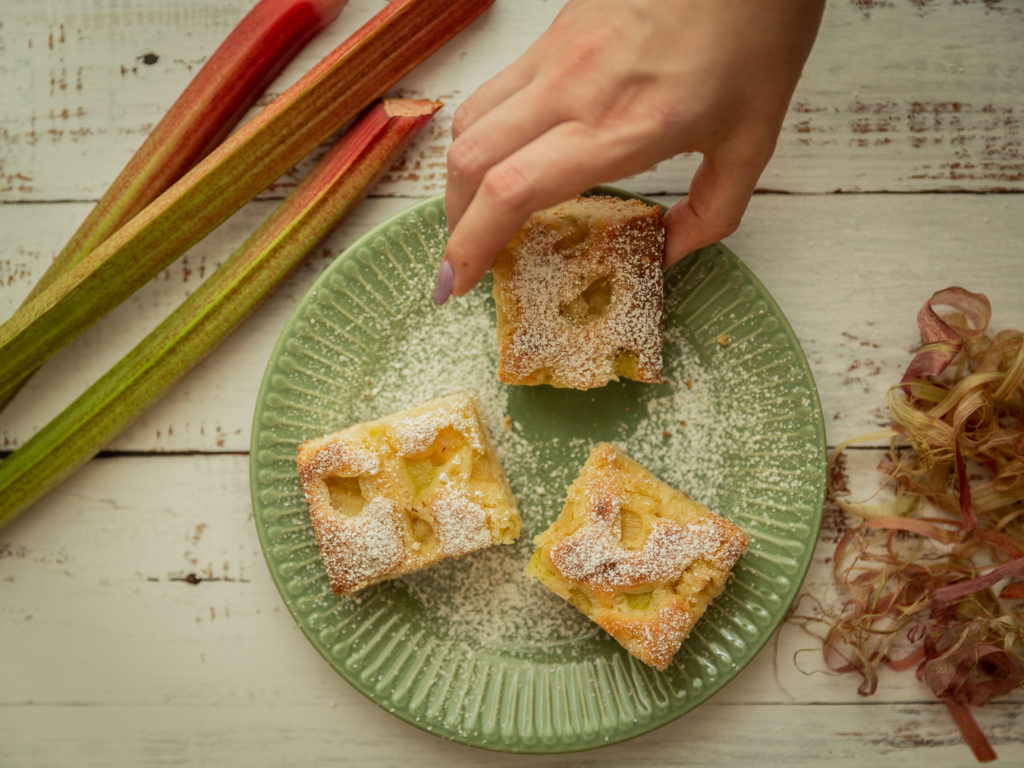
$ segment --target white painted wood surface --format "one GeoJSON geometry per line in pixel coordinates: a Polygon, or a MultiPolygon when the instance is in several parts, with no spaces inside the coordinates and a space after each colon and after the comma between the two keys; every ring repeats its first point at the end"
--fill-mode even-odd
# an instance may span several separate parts
{"type": "MultiPolygon", "coordinates": [[[[268,576],[251,519],[246,456],[252,408],[262,371],[277,334],[303,292],[339,250],[387,216],[443,188],[444,152],[451,112],[473,88],[522,51],[558,11],[557,0],[499,0],[473,27],[403,83],[401,92],[445,99],[449,107],[409,152],[406,161],[272,300],[209,360],[95,460],[0,534],[1,765],[323,764],[327,761],[371,765],[822,765],[969,765],[973,761],[945,711],[911,675],[888,675],[875,698],[859,699],[854,680],[802,675],[789,657],[808,640],[789,628],[709,704],[637,740],[580,755],[546,759],[487,754],[424,734],[369,703],[332,672],[296,629],[268,576]]],[[[807,352],[822,398],[830,444],[876,427],[885,420],[883,392],[897,380],[916,341],[915,311],[933,291],[955,283],[989,295],[995,307],[994,327],[1024,327],[1024,87],[1024,1],[834,0],[791,109],[776,154],[740,231],[728,241],[779,300],[807,352]]],[[[3,0],[0,20],[0,319],[9,315],[146,132],[250,2],[246,0],[3,0]]],[[[178,304],[266,214],[271,200],[251,204],[50,362],[0,418],[0,450],[14,450],[178,304]]],[[[977,713],[1004,765],[1024,763],[1020,693],[977,713]]],[[[270,90],[277,92],[384,3],[380,0],[352,0],[335,26],[309,47],[270,90]]],[[[671,202],[683,193],[694,160],[680,157],[623,184],[671,202]]],[[[829,509],[806,591],[824,595],[838,516],[829,509]]],[[[850,476],[870,485],[878,452],[855,452],[850,476]]],[[[296,173],[263,196],[280,197],[296,173]]]]}

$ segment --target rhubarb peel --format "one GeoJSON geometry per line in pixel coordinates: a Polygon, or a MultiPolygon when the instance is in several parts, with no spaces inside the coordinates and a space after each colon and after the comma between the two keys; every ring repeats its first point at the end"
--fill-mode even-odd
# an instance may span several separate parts
{"type": "Polygon", "coordinates": [[[247,241],[162,323],[80,397],[0,465],[0,527],[8,523],[117,436],[220,343],[276,289],[372,187],[441,105],[437,102],[390,98],[372,108],[355,124],[247,241]]]}
{"type": "Polygon", "coordinates": [[[124,299],[295,164],[489,7],[493,0],[394,0],[285,92],[231,136],[151,204],[19,310],[0,329],[0,386],[14,388],[47,358],[124,299]]]}
{"type": "MultiPolygon", "coordinates": [[[[32,300],[168,188],[214,147],[220,144],[283,68],[309,41],[336,18],[348,0],[261,0],[232,30],[142,144],[29,293],[24,303],[32,300]]],[[[11,399],[24,379],[18,378],[0,385],[0,409],[11,399]]]]}
{"type": "Polygon", "coordinates": [[[879,467],[895,485],[897,503],[849,503],[839,491],[839,456],[849,442],[841,444],[830,458],[829,492],[844,511],[870,516],[842,535],[832,556],[832,580],[842,596],[837,608],[816,601],[813,613],[789,617],[821,640],[825,663],[831,671],[860,675],[859,694],[870,695],[878,689],[880,668],[911,669],[946,706],[978,761],[995,760],[995,753],[970,709],[1024,687],[1024,603],[1024,543],[1024,331],[1006,329],[990,335],[991,304],[985,296],[954,286],[935,293],[919,310],[918,321],[922,342],[900,383],[887,393],[892,428],[865,438],[891,437],[891,450],[879,467]],[[906,517],[874,513],[896,509],[906,517]],[[953,310],[939,315],[938,305],[953,310]]]}

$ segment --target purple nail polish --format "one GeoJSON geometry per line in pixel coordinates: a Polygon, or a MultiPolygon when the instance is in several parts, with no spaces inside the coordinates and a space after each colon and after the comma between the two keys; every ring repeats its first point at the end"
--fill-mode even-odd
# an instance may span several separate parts
{"type": "Polygon", "coordinates": [[[444,260],[441,265],[433,295],[433,299],[436,305],[440,306],[446,303],[452,292],[454,285],[454,272],[450,262],[444,260]]]}

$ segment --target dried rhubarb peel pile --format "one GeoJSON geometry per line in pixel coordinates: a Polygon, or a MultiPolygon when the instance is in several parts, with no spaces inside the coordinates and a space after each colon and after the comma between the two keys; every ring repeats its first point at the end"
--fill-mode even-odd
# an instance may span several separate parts
{"type": "MultiPolygon", "coordinates": [[[[923,341],[900,383],[887,396],[892,419],[890,456],[880,465],[896,497],[892,502],[869,504],[848,502],[830,485],[830,494],[844,511],[864,520],[843,535],[835,548],[832,576],[843,603],[834,610],[812,597],[813,615],[792,615],[791,620],[822,640],[825,664],[836,673],[857,673],[861,678],[859,693],[870,696],[877,689],[881,667],[913,671],[944,702],[979,762],[997,757],[970,710],[1024,685],[1024,345],[1024,334],[1013,329],[988,334],[991,306],[986,296],[953,286],[931,296],[917,315],[923,341]],[[951,308],[941,317],[935,307],[951,308]]],[[[829,459],[832,465],[849,443],[842,444],[829,459]]]]}

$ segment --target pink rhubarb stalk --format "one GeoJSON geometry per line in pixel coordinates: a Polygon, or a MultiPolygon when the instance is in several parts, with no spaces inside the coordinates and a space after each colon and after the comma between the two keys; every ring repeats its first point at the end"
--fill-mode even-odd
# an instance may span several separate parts
{"type": "MultiPolygon", "coordinates": [[[[233,29],[149,135],[24,300],[31,301],[168,188],[213,148],[220,144],[279,73],[309,41],[336,18],[348,0],[261,0],[233,29]]],[[[23,382],[19,380],[0,384],[0,409],[9,401],[23,382]]]]}
{"type": "Polygon", "coordinates": [[[390,99],[374,107],[355,124],[253,235],[160,325],[78,399],[0,465],[0,527],[7,523],[90,458],[121,432],[217,346],[277,288],[371,188],[441,105],[437,102],[390,99]]]}
{"type": "Polygon", "coordinates": [[[136,216],[0,326],[0,387],[23,379],[53,353],[119,303],[291,167],[488,8],[494,0],[393,0],[366,24],[136,216]]]}

